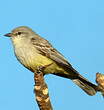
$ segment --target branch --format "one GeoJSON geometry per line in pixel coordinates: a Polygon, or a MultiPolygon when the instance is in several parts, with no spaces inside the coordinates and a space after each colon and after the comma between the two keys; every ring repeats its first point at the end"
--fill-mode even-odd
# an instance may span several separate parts
{"type": "Polygon", "coordinates": [[[96,83],[98,84],[98,88],[99,87],[101,92],[104,98],[104,74],[98,73],[96,73],[96,83]]]}
{"type": "Polygon", "coordinates": [[[41,110],[53,110],[52,107],[50,100],[48,91],[48,87],[46,83],[45,82],[44,77],[42,71],[41,72],[39,68],[36,72],[35,74],[34,72],[34,83],[35,81],[34,91],[36,99],[37,102],[40,109],[41,110]]]}
{"type": "MultiPolygon", "coordinates": [[[[38,68],[36,72],[34,74],[34,83],[35,81],[34,91],[36,98],[36,100],[40,110],[53,110],[49,96],[48,89],[48,87],[46,83],[45,82],[42,70],[41,69],[43,68],[38,68]]],[[[96,81],[98,85],[99,89],[101,92],[104,98],[104,74],[98,73],[96,73],[96,81]]]]}

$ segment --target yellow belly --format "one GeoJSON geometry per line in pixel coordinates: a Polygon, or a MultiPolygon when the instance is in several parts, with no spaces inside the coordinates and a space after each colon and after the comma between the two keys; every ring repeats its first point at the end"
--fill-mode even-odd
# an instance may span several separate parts
{"type": "Polygon", "coordinates": [[[35,57],[30,59],[28,62],[30,63],[28,64],[30,68],[31,67],[33,71],[34,69],[34,71],[40,66],[47,66],[45,69],[44,68],[44,72],[45,74],[50,73],[57,73],[65,71],[57,65],[54,61],[42,55],[38,54],[39,55],[35,55],[35,57]],[[48,67],[47,65],[49,65],[48,67]]]}
{"type": "Polygon", "coordinates": [[[51,64],[51,65],[45,68],[44,71],[45,74],[50,73],[54,73],[65,72],[64,69],[63,69],[57,65],[54,61],[50,59],[45,56],[44,56],[37,52],[34,48],[32,49],[33,48],[29,49],[25,48],[21,47],[23,48],[19,48],[18,51],[15,52],[18,60],[27,68],[33,72],[40,66],[45,66],[51,64]]]}
{"type": "Polygon", "coordinates": [[[50,73],[62,73],[64,72],[65,74],[65,70],[61,67],[57,65],[54,61],[50,59],[45,56],[41,55],[37,49],[36,50],[35,46],[31,45],[30,41],[26,40],[28,39],[24,40],[23,39],[19,37],[20,38],[16,38],[12,39],[12,42],[14,45],[15,54],[20,63],[22,64],[27,68],[33,72],[40,66],[45,66],[51,64],[53,65],[48,66],[44,71],[45,74],[50,73]]]}

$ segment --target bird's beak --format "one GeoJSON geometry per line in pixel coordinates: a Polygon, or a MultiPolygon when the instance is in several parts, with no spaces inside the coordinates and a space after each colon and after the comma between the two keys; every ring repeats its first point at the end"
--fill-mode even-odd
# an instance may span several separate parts
{"type": "Polygon", "coordinates": [[[8,33],[3,36],[10,37],[12,36],[12,33],[8,33]]]}

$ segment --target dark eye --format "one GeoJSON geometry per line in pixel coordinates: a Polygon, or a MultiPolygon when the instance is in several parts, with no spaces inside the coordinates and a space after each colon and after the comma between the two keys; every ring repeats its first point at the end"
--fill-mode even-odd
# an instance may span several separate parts
{"type": "Polygon", "coordinates": [[[22,33],[23,32],[18,32],[17,35],[21,35],[22,33]]]}

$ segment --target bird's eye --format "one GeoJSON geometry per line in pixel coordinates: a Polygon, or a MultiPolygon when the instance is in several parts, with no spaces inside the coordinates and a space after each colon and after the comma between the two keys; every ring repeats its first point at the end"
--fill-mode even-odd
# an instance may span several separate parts
{"type": "Polygon", "coordinates": [[[21,35],[22,33],[23,32],[18,32],[17,35],[21,35]]]}

